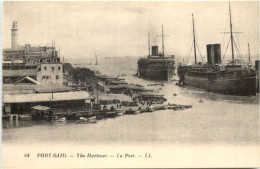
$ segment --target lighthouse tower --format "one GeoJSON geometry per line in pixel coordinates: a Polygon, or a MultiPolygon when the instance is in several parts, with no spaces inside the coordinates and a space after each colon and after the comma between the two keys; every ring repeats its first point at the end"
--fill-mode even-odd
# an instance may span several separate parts
{"type": "Polygon", "coordinates": [[[17,23],[15,20],[12,25],[11,33],[12,39],[12,49],[17,49],[18,45],[18,34],[17,23]]]}

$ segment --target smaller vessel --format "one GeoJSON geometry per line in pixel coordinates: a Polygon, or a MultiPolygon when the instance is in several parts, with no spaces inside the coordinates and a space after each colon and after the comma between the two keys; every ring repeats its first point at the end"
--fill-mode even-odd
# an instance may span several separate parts
{"type": "Polygon", "coordinates": [[[58,118],[57,122],[65,122],[66,120],[66,118],[64,117],[59,119],[58,118]]]}
{"type": "Polygon", "coordinates": [[[96,116],[95,116],[88,118],[80,117],[78,122],[77,120],[77,123],[97,123],[96,116]]]}
{"type": "Polygon", "coordinates": [[[165,55],[164,50],[164,40],[163,25],[162,28],[162,50],[159,54],[158,50],[158,46],[152,46],[152,50],[150,50],[150,36],[148,31],[148,56],[145,58],[140,58],[137,63],[138,65],[137,76],[142,78],[145,79],[160,81],[168,81],[172,79],[175,72],[176,67],[175,66],[175,56],[173,55],[165,55]]]}
{"type": "Polygon", "coordinates": [[[154,107],[153,106],[149,106],[147,109],[148,112],[154,112],[154,107]]]}
{"type": "Polygon", "coordinates": [[[124,114],[125,113],[121,110],[119,111],[117,111],[117,116],[123,116],[124,114]]]}
{"type": "Polygon", "coordinates": [[[32,116],[30,114],[26,114],[24,115],[20,115],[19,114],[18,119],[22,121],[27,121],[32,120],[32,116]]]}
{"type": "Polygon", "coordinates": [[[140,114],[141,112],[142,111],[138,110],[134,113],[136,114],[140,114]]]}
{"type": "Polygon", "coordinates": [[[127,109],[129,110],[125,110],[125,114],[132,114],[132,115],[136,114],[136,110],[134,110],[131,108],[127,109]]]}
{"type": "Polygon", "coordinates": [[[175,111],[178,110],[182,110],[192,108],[192,105],[182,105],[172,104],[168,104],[167,109],[171,109],[175,111]]]}
{"type": "Polygon", "coordinates": [[[115,118],[117,116],[117,112],[115,111],[110,111],[106,112],[106,117],[109,118],[115,118]]]}
{"type": "Polygon", "coordinates": [[[95,52],[96,61],[95,65],[98,65],[97,56],[95,52]]]}

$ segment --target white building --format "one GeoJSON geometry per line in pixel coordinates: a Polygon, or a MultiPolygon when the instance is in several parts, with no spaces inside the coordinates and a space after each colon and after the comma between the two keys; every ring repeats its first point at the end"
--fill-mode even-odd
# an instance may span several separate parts
{"type": "Polygon", "coordinates": [[[41,67],[38,69],[37,77],[37,81],[41,83],[41,85],[45,85],[58,84],[63,85],[63,70],[62,63],[43,63],[39,66],[41,67]]]}

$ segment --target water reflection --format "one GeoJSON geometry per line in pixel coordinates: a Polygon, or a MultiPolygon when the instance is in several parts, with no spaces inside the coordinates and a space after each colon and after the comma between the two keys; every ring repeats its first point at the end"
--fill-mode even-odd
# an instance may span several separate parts
{"type": "Polygon", "coordinates": [[[187,87],[179,87],[182,88],[180,92],[182,95],[187,96],[198,98],[203,98],[208,100],[217,101],[226,101],[235,103],[252,104],[259,104],[259,94],[258,94],[255,96],[237,96],[229,95],[217,94],[210,92],[208,92],[204,90],[187,87]]]}

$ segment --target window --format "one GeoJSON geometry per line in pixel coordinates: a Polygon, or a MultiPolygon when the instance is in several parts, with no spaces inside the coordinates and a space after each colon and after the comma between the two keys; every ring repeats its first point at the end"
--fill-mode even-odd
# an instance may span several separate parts
{"type": "Polygon", "coordinates": [[[56,75],[56,79],[59,79],[59,75],[56,75]]]}
{"type": "Polygon", "coordinates": [[[51,67],[52,71],[54,71],[54,67],[51,67]]]}
{"type": "Polygon", "coordinates": [[[58,70],[60,70],[60,66],[58,66],[58,70]]]}
{"type": "Polygon", "coordinates": [[[47,70],[47,67],[44,67],[44,70],[47,70]]]}

